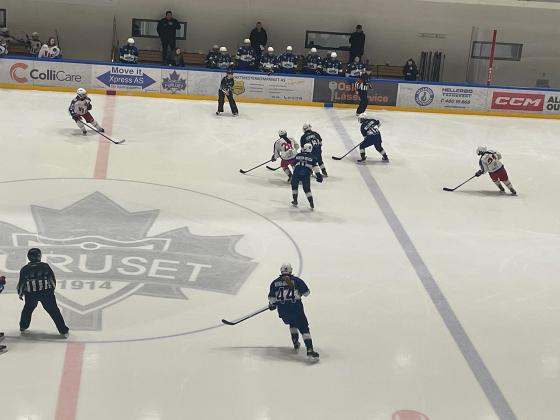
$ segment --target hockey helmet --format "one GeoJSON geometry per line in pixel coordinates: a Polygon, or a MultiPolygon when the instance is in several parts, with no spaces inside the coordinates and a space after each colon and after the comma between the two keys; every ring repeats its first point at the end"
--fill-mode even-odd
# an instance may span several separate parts
{"type": "Polygon", "coordinates": [[[78,96],[82,97],[87,95],[87,91],[83,88],[78,88],[76,92],[78,96]]]}
{"type": "Polygon", "coordinates": [[[223,53],[227,52],[227,48],[224,46],[223,46],[219,48],[219,50],[222,54],[223,53]]]}
{"type": "Polygon", "coordinates": [[[363,113],[358,116],[358,121],[361,122],[368,119],[368,117],[366,113],[363,113]]]}
{"type": "Polygon", "coordinates": [[[288,275],[292,274],[293,268],[292,270],[292,265],[289,263],[285,263],[283,264],[282,264],[280,269],[280,273],[284,275],[288,275]]]}
{"type": "Polygon", "coordinates": [[[287,52],[292,52],[293,49],[292,46],[287,46],[286,49],[287,52]]]}
{"type": "Polygon", "coordinates": [[[303,147],[303,151],[309,153],[312,151],[313,147],[311,143],[306,143],[303,147]]]}
{"type": "Polygon", "coordinates": [[[314,47],[310,49],[310,53],[312,54],[316,54],[317,53],[317,49],[314,47]]]}
{"type": "Polygon", "coordinates": [[[272,53],[274,52],[274,48],[272,47],[268,47],[267,51],[269,52],[267,53],[272,53]]]}
{"type": "Polygon", "coordinates": [[[304,123],[302,129],[305,132],[309,130],[311,130],[312,127],[311,124],[307,123],[304,123]]]}
{"type": "Polygon", "coordinates": [[[487,152],[488,148],[486,146],[482,145],[480,146],[478,146],[476,150],[477,155],[482,155],[487,152]]]}
{"type": "Polygon", "coordinates": [[[335,52],[331,52],[330,54],[330,58],[337,58],[337,53],[335,52]]]}
{"type": "Polygon", "coordinates": [[[133,45],[135,42],[136,41],[132,38],[128,38],[127,42],[128,44],[133,45]]]}
{"type": "Polygon", "coordinates": [[[41,260],[41,250],[38,248],[32,248],[28,250],[27,257],[30,262],[39,261],[41,260]]]}
{"type": "Polygon", "coordinates": [[[243,43],[247,45],[251,44],[250,43],[250,39],[246,38],[247,39],[244,39],[243,43]]]}
{"type": "Polygon", "coordinates": [[[287,131],[285,129],[281,129],[278,131],[278,135],[281,137],[287,136],[287,131]]]}

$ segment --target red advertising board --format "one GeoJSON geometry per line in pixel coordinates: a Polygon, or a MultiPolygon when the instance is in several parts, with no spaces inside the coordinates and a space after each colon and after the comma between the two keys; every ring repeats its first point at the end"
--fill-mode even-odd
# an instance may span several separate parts
{"type": "Polygon", "coordinates": [[[540,93],[505,92],[499,91],[494,91],[492,96],[491,109],[494,110],[530,111],[535,112],[542,112],[544,107],[545,95],[540,93]]]}

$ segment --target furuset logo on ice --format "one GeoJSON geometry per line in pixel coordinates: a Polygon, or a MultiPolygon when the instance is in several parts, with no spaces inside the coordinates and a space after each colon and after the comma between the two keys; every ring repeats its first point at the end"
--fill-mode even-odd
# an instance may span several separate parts
{"type": "MultiPolygon", "coordinates": [[[[51,265],[57,276],[57,292],[59,301],[69,316],[71,328],[79,330],[102,330],[102,310],[134,296],[188,300],[183,289],[195,289],[235,295],[257,265],[252,259],[235,252],[235,245],[244,235],[202,236],[192,234],[186,226],[154,235],[147,236],[159,214],[159,210],[128,211],[102,193],[95,192],[60,210],[32,205],[31,212],[37,228],[37,233],[30,232],[5,222],[0,222],[0,272],[15,276],[26,262],[26,250],[31,247],[40,247],[43,252],[43,260],[51,265]]],[[[16,293],[15,282],[11,282],[8,292],[16,293]]]]}

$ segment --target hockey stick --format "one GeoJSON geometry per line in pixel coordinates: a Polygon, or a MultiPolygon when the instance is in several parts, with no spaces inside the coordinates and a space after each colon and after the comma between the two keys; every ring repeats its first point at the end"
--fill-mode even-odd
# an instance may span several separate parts
{"type": "Polygon", "coordinates": [[[86,123],[82,123],[86,126],[92,130],[96,132],[107,139],[108,140],[115,144],[123,144],[125,141],[125,139],[119,140],[121,141],[116,141],[112,139],[96,129],[92,126],[86,123]]]}
{"type": "Polygon", "coordinates": [[[240,173],[245,174],[266,164],[272,162],[271,158],[270,160],[269,160],[258,165],[250,169],[246,170],[239,169],[240,173]]]}
{"type": "Polygon", "coordinates": [[[267,165],[266,168],[272,171],[275,171],[281,168],[281,166],[274,168],[267,165]]]}
{"type": "Polygon", "coordinates": [[[456,187],[451,189],[451,188],[444,187],[443,190],[445,191],[449,191],[451,192],[457,190],[457,189],[471,180],[477,176],[475,175],[473,175],[473,176],[462,183],[456,187]]]}
{"type": "Polygon", "coordinates": [[[254,312],[244,316],[240,318],[233,321],[228,321],[222,318],[222,322],[227,325],[235,325],[240,323],[259,314],[268,310],[269,310],[269,306],[267,304],[267,306],[254,312]]]}
{"type": "Polygon", "coordinates": [[[361,142],[355,146],[347,152],[347,153],[340,157],[332,156],[332,159],[337,160],[341,160],[349,154],[355,149],[360,146],[361,142]]]}

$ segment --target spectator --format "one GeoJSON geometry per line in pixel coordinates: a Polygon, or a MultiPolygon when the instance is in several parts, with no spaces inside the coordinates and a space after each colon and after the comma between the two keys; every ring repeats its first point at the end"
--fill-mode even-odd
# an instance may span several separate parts
{"type": "Polygon", "coordinates": [[[353,62],[355,57],[359,57],[361,59],[363,55],[364,51],[365,41],[365,35],[362,29],[362,25],[357,25],[355,32],[351,34],[349,41],[351,46],[350,49],[350,55],[349,62],[353,62]]]}
{"type": "Polygon", "coordinates": [[[278,67],[278,60],[276,56],[272,47],[268,47],[266,54],[262,55],[260,62],[260,69],[262,72],[266,72],[270,74],[276,71],[278,67]]]}
{"type": "Polygon", "coordinates": [[[216,59],[217,68],[226,70],[230,68],[233,64],[233,63],[232,59],[225,46],[223,46],[219,48],[219,53],[216,59]]]}
{"type": "Polygon", "coordinates": [[[138,50],[134,44],[135,44],[134,38],[129,38],[126,45],[122,46],[119,51],[120,58],[120,62],[123,63],[133,64],[137,64],[139,54],[138,50]]]}
{"type": "Polygon", "coordinates": [[[409,58],[409,59],[406,63],[403,68],[403,75],[405,80],[415,81],[417,80],[418,70],[416,64],[412,58],[409,58]]]}
{"type": "Polygon", "coordinates": [[[314,47],[311,48],[309,53],[306,57],[304,61],[303,72],[306,74],[316,74],[318,75],[322,73],[322,65],[323,61],[316,51],[318,50],[314,47]]]}
{"type": "Polygon", "coordinates": [[[185,65],[183,54],[181,48],[176,48],[174,52],[170,53],[167,59],[167,64],[168,66],[179,67],[184,67],[185,65]]]}
{"type": "Polygon", "coordinates": [[[346,77],[360,77],[365,71],[365,66],[360,62],[360,58],[358,57],[354,57],[354,61],[346,66],[346,77]]]}
{"type": "Polygon", "coordinates": [[[7,44],[5,40],[0,38],[0,57],[4,56],[8,54],[8,49],[7,44]]]}
{"type": "Polygon", "coordinates": [[[180,29],[181,25],[173,16],[171,11],[166,11],[165,17],[161,19],[158,23],[157,27],[157,31],[161,41],[162,47],[162,61],[164,64],[169,52],[173,52],[176,47],[176,31],[180,29]]]}
{"type": "Polygon", "coordinates": [[[323,69],[324,73],[330,75],[335,76],[339,76],[342,72],[342,63],[338,60],[336,52],[331,52],[330,54],[330,58],[323,63],[323,69]]]}
{"type": "MultiPolygon", "coordinates": [[[[5,278],[4,276],[0,276],[0,293],[4,290],[5,282],[5,278]]],[[[7,350],[7,346],[3,345],[0,345],[0,354],[6,352],[7,350]]],[[[2,332],[0,332],[0,342],[4,340],[4,333],[2,332]]]]}
{"type": "Polygon", "coordinates": [[[58,46],[54,37],[50,37],[47,42],[47,43],[42,46],[38,54],[38,58],[47,58],[58,59],[62,58],[61,50],[58,46]]]}
{"type": "Polygon", "coordinates": [[[243,70],[247,70],[255,68],[255,61],[256,59],[254,50],[249,39],[245,39],[242,46],[237,50],[236,60],[237,68],[243,70]]]}
{"type": "Polygon", "coordinates": [[[69,329],[66,325],[61,313],[57,305],[56,298],[54,292],[56,285],[56,281],[54,273],[48,264],[41,262],[41,251],[37,248],[31,248],[27,255],[29,263],[23,267],[20,271],[19,281],[17,287],[18,295],[22,301],[25,295],[25,304],[21,314],[20,323],[20,333],[25,334],[30,325],[32,314],[39,301],[55,323],[59,332],[64,338],[68,338],[69,329]]]}
{"type": "Polygon", "coordinates": [[[279,69],[280,73],[287,73],[291,74],[296,72],[298,64],[298,57],[292,53],[293,49],[290,45],[286,47],[286,52],[282,54],[278,57],[279,69]]]}
{"type": "Polygon", "coordinates": [[[256,27],[251,31],[249,39],[253,48],[255,52],[255,58],[257,63],[260,63],[262,54],[268,41],[266,30],[262,27],[262,23],[260,21],[256,23],[256,27]]]}
{"type": "Polygon", "coordinates": [[[219,55],[219,47],[218,45],[214,45],[210,51],[208,53],[206,57],[205,62],[207,68],[217,68],[217,58],[219,55]]]}
{"type": "Polygon", "coordinates": [[[36,57],[38,54],[43,44],[40,39],[39,37],[39,33],[34,31],[31,35],[31,39],[28,38],[26,44],[29,54],[36,57]]]}

